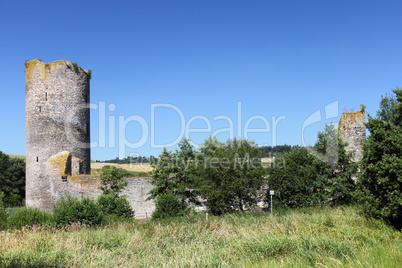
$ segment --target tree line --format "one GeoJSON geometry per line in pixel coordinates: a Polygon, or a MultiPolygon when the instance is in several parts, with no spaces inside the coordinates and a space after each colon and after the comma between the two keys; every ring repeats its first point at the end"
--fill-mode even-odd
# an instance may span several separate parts
{"type": "Polygon", "coordinates": [[[142,156],[135,156],[137,157],[129,156],[125,158],[121,159],[120,159],[117,157],[114,159],[102,161],[96,160],[96,162],[110,163],[123,164],[139,164],[146,163],[153,164],[157,162],[157,158],[151,155],[150,157],[142,156]]]}
{"type": "MultiPolygon", "coordinates": [[[[353,162],[353,152],[346,152],[347,143],[341,140],[338,132],[333,125],[326,125],[324,130],[318,133],[318,139],[313,147],[269,146],[259,147],[251,141],[234,139],[223,143],[210,136],[197,150],[185,138],[178,145],[178,149],[173,152],[164,148],[158,159],[151,157],[149,159],[129,157],[121,161],[148,161],[153,164],[152,179],[153,189],[149,192],[150,198],[156,201],[156,209],[152,216],[156,218],[186,215],[192,212],[195,206],[203,205],[215,215],[255,208],[258,201],[263,200],[269,204],[269,189],[275,190],[275,203],[284,208],[294,208],[325,205],[360,204],[365,214],[370,217],[381,218],[396,226],[402,227],[402,88],[393,90],[394,95],[387,95],[381,99],[379,109],[375,118],[368,115],[367,130],[371,133],[363,143],[363,158],[358,162],[353,162]],[[262,167],[261,158],[268,153],[278,153],[272,165],[262,167]]],[[[25,196],[25,160],[12,158],[0,151],[0,207],[21,205],[25,196]]],[[[124,171],[104,170],[104,179],[110,174],[110,179],[113,183],[113,176],[121,177],[124,171]]],[[[114,199],[108,196],[109,200],[116,200],[126,206],[126,201],[114,199]]]]}
{"type": "Polygon", "coordinates": [[[219,142],[214,136],[207,139],[197,151],[187,139],[183,139],[174,153],[164,148],[152,173],[154,187],[150,192],[150,199],[154,199],[157,207],[152,217],[164,217],[188,215],[195,206],[202,204],[211,212],[216,215],[253,208],[261,197],[258,190],[265,190],[265,201],[269,203],[268,189],[275,190],[275,199],[279,206],[286,208],[294,208],[327,205],[360,204],[368,217],[382,218],[395,226],[401,227],[402,221],[402,89],[392,90],[395,95],[382,97],[376,117],[368,116],[367,130],[371,133],[363,143],[363,158],[358,162],[353,161],[353,153],[345,150],[347,143],[340,139],[339,134],[333,124],[325,126],[324,130],[318,133],[318,139],[313,147],[294,147],[288,146],[259,148],[251,141],[234,139],[225,143],[219,142]],[[272,165],[265,169],[261,164],[261,157],[265,154],[279,152],[272,165]]]}

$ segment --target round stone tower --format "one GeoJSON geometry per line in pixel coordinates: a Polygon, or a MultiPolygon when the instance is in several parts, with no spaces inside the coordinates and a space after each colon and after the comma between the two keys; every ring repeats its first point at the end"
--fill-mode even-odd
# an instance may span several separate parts
{"type": "MultiPolygon", "coordinates": [[[[49,159],[53,159],[59,152],[69,152],[74,158],[76,171],[72,173],[71,166],[65,170],[65,175],[90,174],[90,113],[89,109],[90,97],[90,71],[85,71],[73,63],[66,61],[58,61],[46,64],[39,60],[34,60],[25,62],[26,88],[26,205],[49,210],[55,200],[53,192],[55,191],[51,176],[52,171],[49,167],[49,159]]],[[[65,180],[62,176],[59,180],[65,180]]]]}

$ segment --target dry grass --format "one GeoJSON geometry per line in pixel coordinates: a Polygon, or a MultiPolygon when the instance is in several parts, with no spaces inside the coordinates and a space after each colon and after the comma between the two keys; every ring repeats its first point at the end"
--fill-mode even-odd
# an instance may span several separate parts
{"type": "Polygon", "coordinates": [[[23,155],[17,155],[9,154],[7,155],[11,158],[16,158],[25,160],[27,158],[23,155]]]}
{"type": "Polygon", "coordinates": [[[104,166],[108,166],[107,165],[119,167],[129,171],[142,172],[149,172],[153,170],[153,168],[149,165],[151,164],[124,164],[106,163],[91,163],[91,169],[100,169],[104,166]]]}

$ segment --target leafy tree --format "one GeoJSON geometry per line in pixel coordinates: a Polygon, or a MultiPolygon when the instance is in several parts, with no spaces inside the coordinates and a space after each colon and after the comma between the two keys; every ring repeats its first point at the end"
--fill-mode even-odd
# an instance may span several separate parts
{"type": "Polygon", "coordinates": [[[126,185],[127,187],[128,181],[124,178],[128,177],[128,172],[124,169],[113,166],[104,166],[102,169],[102,173],[100,177],[101,182],[101,186],[99,187],[103,192],[103,194],[113,194],[117,196],[126,185]]]}
{"type": "Polygon", "coordinates": [[[187,203],[180,199],[180,197],[172,194],[171,192],[166,192],[166,193],[159,195],[156,200],[156,208],[154,212],[152,213],[152,217],[153,219],[164,218],[172,217],[185,216],[191,213],[191,210],[187,203]]]}
{"type": "Polygon", "coordinates": [[[221,143],[214,137],[209,137],[201,147],[200,159],[197,160],[197,165],[198,187],[201,197],[205,200],[205,204],[212,213],[217,215],[233,211],[239,210],[256,205],[257,200],[256,195],[258,189],[260,189],[263,183],[263,169],[261,165],[261,154],[257,146],[252,142],[245,140],[230,140],[225,144],[221,143]]]}
{"type": "Polygon", "coordinates": [[[101,186],[99,187],[104,193],[97,198],[97,203],[100,207],[101,211],[106,215],[114,215],[118,217],[127,218],[131,218],[134,216],[134,212],[129,202],[125,196],[119,196],[120,193],[128,183],[128,182],[125,178],[129,176],[129,174],[126,170],[112,166],[104,166],[102,169],[102,173],[100,177],[101,181],[101,186]]]}
{"type": "Polygon", "coordinates": [[[366,125],[370,133],[367,139],[363,144],[363,156],[360,167],[358,199],[363,206],[363,210],[368,216],[385,219],[399,228],[402,226],[402,125],[402,89],[397,88],[393,91],[396,97],[388,96],[382,97],[376,119],[370,116],[366,125]]]}
{"type": "Polygon", "coordinates": [[[126,197],[127,196],[116,196],[115,194],[109,193],[107,194],[103,194],[99,196],[97,200],[101,207],[102,211],[104,215],[114,215],[118,217],[125,218],[131,218],[134,216],[134,212],[129,203],[126,197]]]}
{"type": "Polygon", "coordinates": [[[0,191],[3,191],[5,195],[4,202],[6,206],[14,206],[20,204],[22,199],[25,198],[25,160],[16,158],[11,158],[5,154],[0,151],[0,191]]]}
{"type": "Polygon", "coordinates": [[[270,157],[278,155],[285,153],[290,152],[292,148],[292,146],[288,145],[284,144],[286,145],[268,146],[263,146],[259,147],[260,152],[261,150],[262,156],[263,157],[270,157]]]}
{"type": "Polygon", "coordinates": [[[4,206],[3,200],[5,195],[4,194],[1,190],[0,192],[0,208],[3,208],[4,206]]]}
{"type": "Polygon", "coordinates": [[[169,206],[164,202],[175,202],[175,207],[184,209],[181,211],[176,213],[175,216],[178,216],[189,211],[189,205],[198,203],[197,195],[195,187],[195,162],[194,164],[195,153],[193,148],[188,139],[184,139],[178,143],[179,149],[174,153],[170,152],[165,147],[159,157],[157,164],[153,165],[154,169],[151,174],[153,178],[151,182],[155,187],[149,192],[150,195],[148,199],[156,199],[156,210],[161,215],[167,215],[163,209],[169,206]],[[172,196],[176,197],[174,199],[170,198],[172,196]]]}
{"type": "Polygon", "coordinates": [[[0,191],[0,230],[5,229],[7,224],[6,223],[7,218],[6,211],[4,207],[3,201],[4,195],[4,193],[0,191]]]}
{"type": "Polygon", "coordinates": [[[344,204],[352,202],[352,194],[355,189],[355,184],[352,178],[357,171],[357,164],[352,162],[353,154],[345,151],[347,144],[340,139],[337,131],[332,124],[326,126],[324,131],[318,133],[318,139],[313,150],[310,148],[293,148],[291,152],[277,158],[275,161],[279,163],[286,163],[285,166],[276,165],[269,171],[270,175],[268,181],[269,187],[276,191],[276,198],[282,206],[291,208],[304,207],[326,204],[344,204]]]}
{"type": "Polygon", "coordinates": [[[358,164],[353,161],[354,156],[354,152],[346,152],[346,148],[349,144],[342,140],[337,130],[335,129],[333,124],[325,125],[325,130],[318,133],[318,139],[314,147],[314,154],[320,161],[315,162],[318,175],[322,177],[325,182],[325,191],[327,191],[329,195],[328,204],[335,205],[347,204],[353,202],[353,194],[356,189],[356,184],[353,178],[357,175],[358,164]]]}
{"type": "Polygon", "coordinates": [[[165,148],[159,156],[159,160],[152,173],[154,187],[150,192],[150,199],[156,199],[156,211],[162,215],[171,215],[163,210],[172,206],[180,208],[180,212],[176,212],[176,216],[189,213],[189,205],[199,205],[201,199],[213,214],[221,214],[254,206],[257,202],[256,193],[263,183],[263,169],[261,165],[261,154],[258,148],[254,143],[244,140],[237,140],[229,141],[225,144],[221,143],[215,137],[211,137],[204,142],[199,151],[195,151],[189,140],[183,139],[175,153],[169,152],[165,148]]]}

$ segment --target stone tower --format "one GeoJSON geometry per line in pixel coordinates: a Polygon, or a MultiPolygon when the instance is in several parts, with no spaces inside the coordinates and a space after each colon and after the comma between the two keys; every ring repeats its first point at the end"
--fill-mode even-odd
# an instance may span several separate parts
{"type": "Polygon", "coordinates": [[[348,142],[348,146],[346,147],[346,151],[349,152],[355,150],[355,155],[354,160],[356,161],[362,157],[363,150],[362,147],[361,142],[366,139],[365,115],[365,111],[359,111],[355,112],[343,112],[339,121],[338,129],[341,139],[348,142]]]}
{"type": "Polygon", "coordinates": [[[90,174],[90,113],[89,109],[90,97],[90,71],[85,71],[73,63],[66,61],[58,61],[46,64],[38,60],[34,60],[25,62],[26,90],[26,205],[49,210],[55,200],[55,186],[61,184],[53,182],[54,178],[61,181],[67,180],[63,175],[71,175],[90,174]],[[54,165],[58,165],[56,156],[62,152],[69,157],[64,160],[69,163],[58,163],[65,168],[61,175],[52,178],[52,170],[55,170],[54,165]]]}

